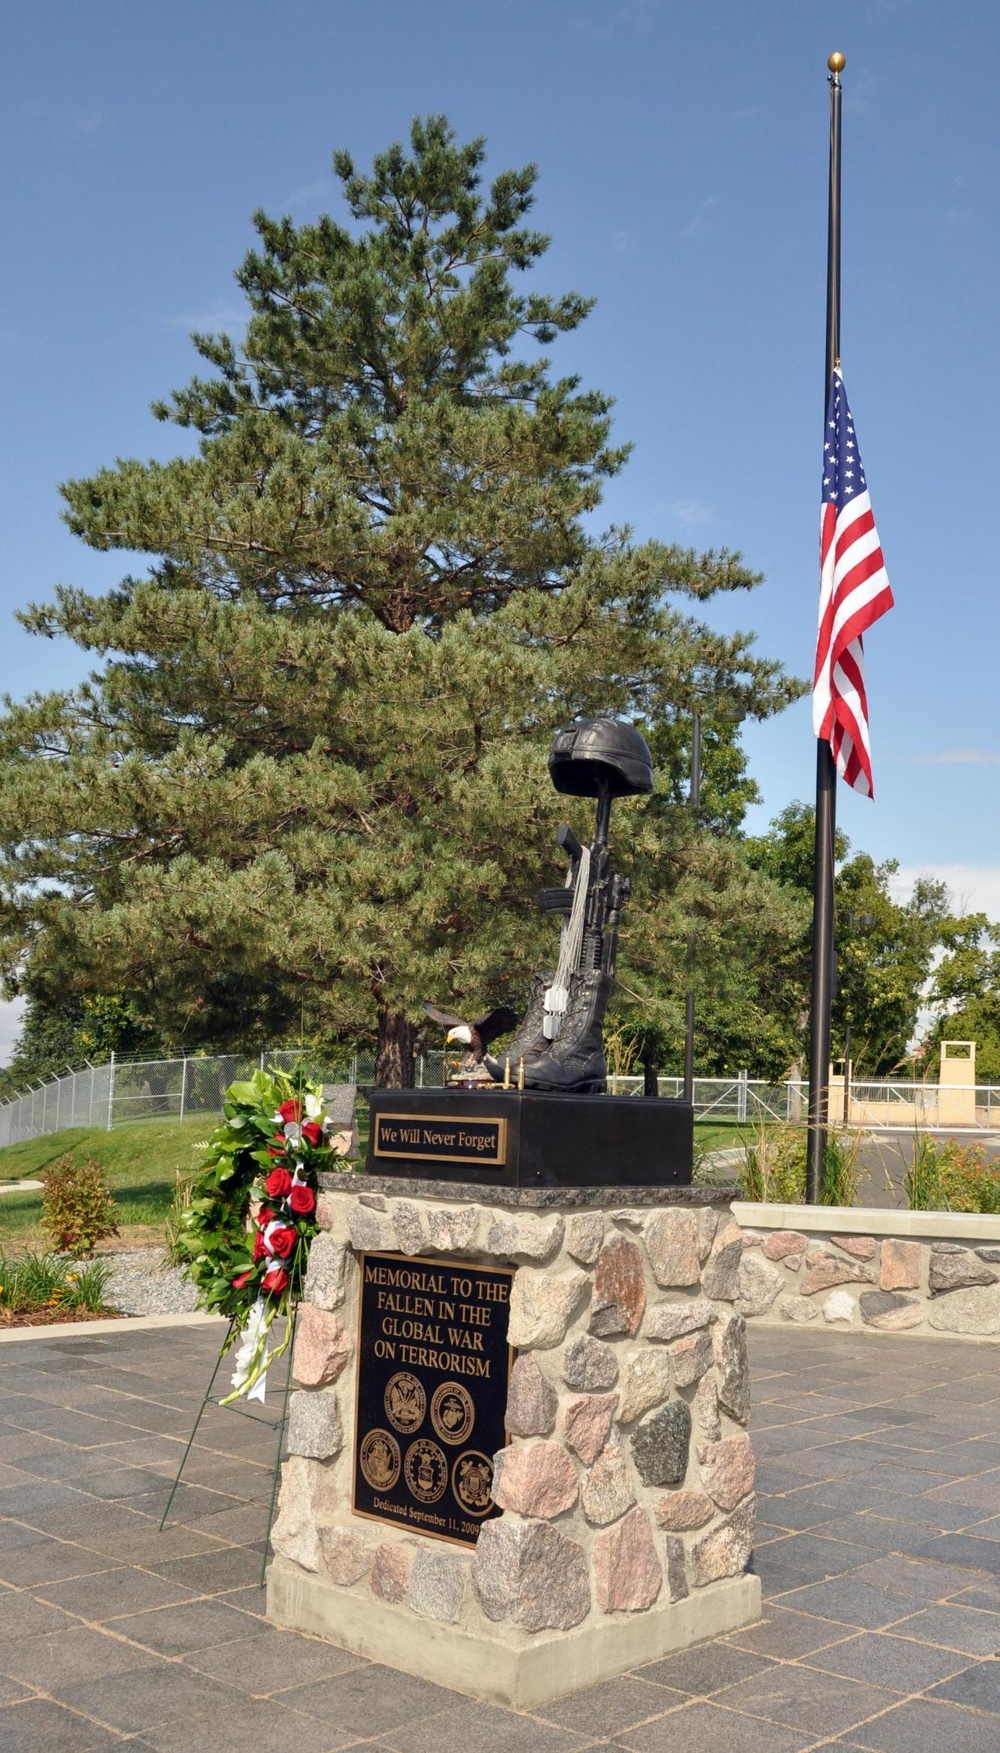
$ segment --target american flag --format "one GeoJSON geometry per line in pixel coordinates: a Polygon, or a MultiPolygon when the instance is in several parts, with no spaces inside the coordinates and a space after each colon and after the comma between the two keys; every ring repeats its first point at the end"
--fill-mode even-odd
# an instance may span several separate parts
{"type": "Polygon", "coordinates": [[[894,604],[871,506],[864,470],[840,368],[833,372],[827,414],[821,509],[821,561],[819,625],[813,692],[813,721],[816,737],[829,741],[838,772],[856,791],[872,797],[873,791],[862,634],[894,604]]]}

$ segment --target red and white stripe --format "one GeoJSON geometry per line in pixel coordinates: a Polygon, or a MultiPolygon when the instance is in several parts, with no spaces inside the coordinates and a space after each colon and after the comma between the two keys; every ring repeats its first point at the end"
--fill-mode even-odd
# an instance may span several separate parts
{"type": "Polygon", "coordinates": [[[824,502],[821,509],[821,554],[819,628],[813,691],[813,721],[815,736],[829,741],[838,772],[848,785],[865,795],[873,796],[872,771],[862,634],[894,604],[868,492],[862,490],[838,511],[834,503],[824,502]]]}

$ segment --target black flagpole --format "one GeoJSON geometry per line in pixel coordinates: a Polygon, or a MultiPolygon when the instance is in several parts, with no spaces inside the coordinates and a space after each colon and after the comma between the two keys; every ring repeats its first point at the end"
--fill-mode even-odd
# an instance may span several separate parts
{"type": "MultiPolygon", "coordinates": [[[[822,1187],[828,1124],[834,953],[834,854],[836,807],[836,768],[828,740],[817,740],[811,1016],[806,1200],[818,1204],[822,1187]]],[[[826,347],[823,412],[825,426],[831,379],[840,355],[840,300],[841,74],[846,58],[837,52],[829,57],[830,123],[826,347]]]]}

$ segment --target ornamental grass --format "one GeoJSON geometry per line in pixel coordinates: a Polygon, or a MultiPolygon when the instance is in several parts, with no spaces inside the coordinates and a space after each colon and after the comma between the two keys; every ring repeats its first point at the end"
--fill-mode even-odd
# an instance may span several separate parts
{"type": "Polygon", "coordinates": [[[41,1255],[29,1252],[15,1257],[0,1251],[0,1322],[10,1322],[14,1317],[37,1311],[102,1312],[109,1269],[104,1262],[97,1260],[83,1264],[56,1254],[41,1255]]]}

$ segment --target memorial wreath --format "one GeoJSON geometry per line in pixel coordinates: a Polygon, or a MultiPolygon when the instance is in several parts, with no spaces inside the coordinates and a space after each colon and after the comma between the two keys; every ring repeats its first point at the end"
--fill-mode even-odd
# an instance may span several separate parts
{"type": "Polygon", "coordinates": [[[311,1240],[316,1233],[317,1175],[331,1166],[330,1117],[325,1113],[321,1085],[272,1070],[229,1085],[223,1103],[224,1119],[209,1137],[202,1164],[179,1220],[175,1251],[196,1290],[200,1306],[229,1318],[231,1325],[222,1354],[238,1342],[232,1392],[222,1404],[242,1396],[264,1400],[266,1370],[286,1350],[292,1335],[292,1311],[301,1296],[311,1240]],[[277,1318],[285,1317],[284,1334],[272,1348],[269,1337],[277,1318]]]}

